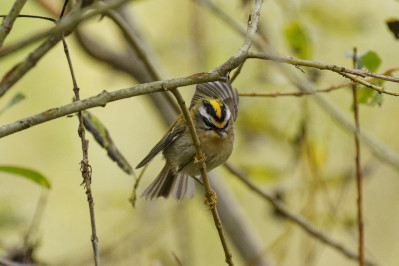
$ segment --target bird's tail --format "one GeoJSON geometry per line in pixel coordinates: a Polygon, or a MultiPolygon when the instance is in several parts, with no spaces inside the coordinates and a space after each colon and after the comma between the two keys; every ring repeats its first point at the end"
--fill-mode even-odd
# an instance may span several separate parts
{"type": "Polygon", "coordinates": [[[145,197],[148,201],[154,199],[161,197],[167,198],[172,195],[176,200],[181,201],[186,195],[189,199],[193,197],[195,188],[195,182],[194,178],[186,175],[180,174],[174,175],[166,164],[155,180],[149,185],[141,195],[141,197],[145,197]]]}

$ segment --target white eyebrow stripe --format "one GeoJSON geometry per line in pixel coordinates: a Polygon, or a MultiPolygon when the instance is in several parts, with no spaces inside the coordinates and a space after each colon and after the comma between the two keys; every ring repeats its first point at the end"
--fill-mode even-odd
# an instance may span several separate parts
{"type": "Polygon", "coordinates": [[[210,118],[210,116],[207,112],[205,108],[202,106],[200,106],[199,109],[200,114],[204,117],[209,118],[210,118]]]}
{"type": "Polygon", "coordinates": [[[228,107],[226,106],[225,105],[226,111],[226,116],[224,120],[224,121],[228,121],[230,119],[231,115],[231,113],[228,107]]]}

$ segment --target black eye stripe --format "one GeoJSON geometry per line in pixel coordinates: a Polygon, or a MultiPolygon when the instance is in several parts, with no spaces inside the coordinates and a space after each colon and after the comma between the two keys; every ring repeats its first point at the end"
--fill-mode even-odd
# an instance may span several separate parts
{"type": "Polygon", "coordinates": [[[214,125],[208,118],[204,117],[202,117],[205,124],[208,129],[209,130],[213,130],[218,131],[225,130],[228,126],[230,122],[230,119],[226,122],[223,128],[219,128],[214,125]]]}
{"type": "Polygon", "coordinates": [[[208,118],[204,117],[203,116],[203,120],[206,126],[210,128],[214,128],[214,125],[210,122],[208,118]]]}

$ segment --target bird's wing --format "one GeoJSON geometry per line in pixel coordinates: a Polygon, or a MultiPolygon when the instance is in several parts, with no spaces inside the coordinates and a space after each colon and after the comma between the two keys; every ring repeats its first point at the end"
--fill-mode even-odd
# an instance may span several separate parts
{"type": "Polygon", "coordinates": [[[238,91],[232,88],[229,81],[225,82],[216,81],[214,82],[210,82],[197,85],[195,93],[193,97],[190,106],[190,110],[194,106],[205,97],[209,97],[221,100],[227,105],[229,109],[232,114],[234,120],[236,120],[238,112],[238,108],[239,100],[238,91]]]}
{"type": "Polygon", "coordinates": [[[179,117],[171,126],[165,135],[153,148],[149,153],[136,167],[136,169],[143,167],[145,165],[154,158],[157,154],[163,150],[172,142],[181,135],[184,131],[184,127],[178,127],[177,125],[177,121],[179,121],[179,117]]]}

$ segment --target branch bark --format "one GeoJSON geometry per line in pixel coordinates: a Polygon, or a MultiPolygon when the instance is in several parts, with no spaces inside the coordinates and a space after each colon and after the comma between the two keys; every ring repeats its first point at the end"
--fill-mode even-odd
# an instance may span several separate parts
{"type": "Polygon", "coordinates": [[[0,27],[0,48],[1,48],[9,32],[11,31],[13,24],[15,21],[26,2],[26,0],[16,0],[13,5],[8,15],[4,18],[0,27]]]}

